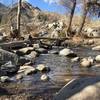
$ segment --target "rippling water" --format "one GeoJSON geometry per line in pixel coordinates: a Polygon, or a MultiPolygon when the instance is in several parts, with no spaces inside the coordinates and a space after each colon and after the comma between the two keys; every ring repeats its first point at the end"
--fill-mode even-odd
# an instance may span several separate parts
{"type": "MultiPolygon", "coordinates": [[[[47,82],[44,82],[40,80],[40,78],[42,74],[43,73],[38,73],[34,75],[28,76],[26,76],[21,80],[15,83],[9,83],[12,84],[21,84],[23,85],[24,83],[23,91],[21,92],[26,92],[27,94],[27,92],[33,95],[37,95],[37,96],[42,93],[42,94],[51,91],[50,94],[55,93],[70,80],[74,78],[81,77],[79,76],[73,76],[76,74],[85,73],[89,74],[87,73],[99,74],[100,72],[100,67],[96,68],[80,68],[79,66],[79,62],[75,62],[73,63],[71,62],[71,58],[69,58],[57,55],[58,54],[42,54],[36,59],[34,67],[35,66],[38,64],[43,64],[49,67],[50,67],[51,71],[48,73],[47,74],[50,78],[51,79],[47,82]],[[68,75],[69,74],[71,75],[68,75]]],[[[84,57],[88,57],[90,56],[94,58],[96,55],[100,54],[100,52],[96,51],[92,51],[91,48],[75,47],[73,48],[71,48],[78,56],[82,58],[84,57]]]]}

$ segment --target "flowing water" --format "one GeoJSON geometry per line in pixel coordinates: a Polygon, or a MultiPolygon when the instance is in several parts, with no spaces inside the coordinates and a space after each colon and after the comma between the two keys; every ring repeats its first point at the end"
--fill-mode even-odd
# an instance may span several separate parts
{"type": "MultiPolygon", "coordinates": [[[[14,82],[15,83],[6,83],[2,85],[1,83],[0,87],[3,86],[11,95],[15,95],[17,92],[17,95],[23,94],[28,95],[28,94],[31,95],[28,99],[31,100],[48,100],[52,100],[53,97],[58,91],[62,87],[69,81],[72,79],[80,77],[87,77],[85,76],[78,76],[78,74],[86,74],[90,73],[94,75],[96,75],[100,73],[100,67],[86,68],[80,68],[79,63],[80,62],[71,62],[71,58],[60,56],[56,54],[41,54],[35,61],[35,65],[32,66],[36,66],[38,64],[43,64],[49,67],[50,68],[50,72],[46,73],[49,77],[50,78],[49,81],[44,82],[40,80],[40,78],[43,73],[38,73],[33,75],[25,76],[22,80],[14,82]],[[41,99],[42,98],[44,99],[41,99]]],[[[91,48],[79,47],[73,47],[75,48],[71,48],[78,56],[82,58],[91,56],[92,57],[94,58],[95,56],[100,54],[100,52],[98,51],[92,51],[91,48]]]]}

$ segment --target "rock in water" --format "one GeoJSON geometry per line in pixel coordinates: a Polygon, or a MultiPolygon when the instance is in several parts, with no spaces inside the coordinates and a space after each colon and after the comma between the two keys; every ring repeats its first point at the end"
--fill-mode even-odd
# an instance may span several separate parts
{"type": "Polygon", "coordinates": [[[49,70],[51,69],[42,64],[38,64],[40,65],[37,65],[36,69],[41,72],[51,71],[49,70]]]}
{"type": "Polygon", "coordinates": [[[27,54],[31,52],[31,50],[32,52],[34,48],[32,47],[27,47],[25,48],[19,49],[19,53],[20,52],[24,54],[27,54]]]}
{"type": "Polygon", "coordinates": [[[97,62],[100,62],[100,55],[97,55],[95,59],[97,62]]]}
{"type": "Polygon", "coordinates": [[[76,58],[71,59],[71,62],[77,62],[81,59],[78,57],[74,57],[76,58]]]}
{"type": "Polygon", "coordinates": [[[1,76],[0,79],[1,82],[6,82],[10,81],[10,78],[7,76],[1,76]]]}
{"type": "Polygon", "coordinates": [[[44,81],[48,81],[49,77],[45,74],[44,73],[41,77],[41,80],[44,81]]]}
{"type": "Polygon", "coordinates": [[[77,55],[71,50],[67,48],[63,49],[59,52],[59,55],[64,56],[72,57],[76,57],[77,55]]]}
{"type": "Polygon", "coordinates": [[[100,51],[100,44],[99,46],[93,47],[92,50],[95,50],[100,51]]]}
{"type": "Polygon", "coordinates": [[[80,64],[82,68],[83,67],[87,67],[88,68],[89,66],[90,68],[93,63],[93,59],[90,57],[86,58],[83,58],[80,64]]]}
{"type": "Polygon", "coordinates": [[[18,72],[20,75],[20,73],[24,73],[24,75],[34,74],[38,71],[32,66],[20,66],[20,68],[18,72]]]}

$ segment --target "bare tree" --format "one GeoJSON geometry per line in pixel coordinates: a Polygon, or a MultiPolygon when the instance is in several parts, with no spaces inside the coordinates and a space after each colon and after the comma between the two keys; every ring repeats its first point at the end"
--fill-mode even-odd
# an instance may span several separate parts
{"type": "Polygon", "coordinates": [[[86,17],[88,12],[91,14],[97,14],[99,17],[100,11],[100,2],[98,3],[99,0],[83,0],[83,13],[82,18],[78,32],[78,35],[81,34],[82,29],[84,25],[86,17]]]}
{"type": "Polygon", "coordinates": [[[66,8],[71,10],[70,14],[69,19],[68,27],[66,36],[71,34],[71,29],[72,21],[74,14],[76,6],[76,0],[60,0],[60,4],[66,8]]]}
{"type": "Polygon", "coordinates": [[[87,5],[87,4],[86,0],[83,0],[83,13],[80,25],[78,32],[77,36],[78,35],[81,33],[81,32],[84,25],[85,21],[89,8],[87,5]]]}
{"type": "Polygon", "coordinates": [[[17,20],[17,24],[18,36],[20,35],[20,23],[21,11],[21,4],[22,0],[18,0],[18,9],[17,20]]]}

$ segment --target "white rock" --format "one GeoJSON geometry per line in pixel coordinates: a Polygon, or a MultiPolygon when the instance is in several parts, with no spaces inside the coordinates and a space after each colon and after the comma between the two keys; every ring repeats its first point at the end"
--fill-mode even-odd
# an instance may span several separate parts
{"type": "Polygon", "coordinates": [[[45,71],[46,70],[46,66],[44,64],[41,64],[37,65],[36,69],[40,71],[45,71]]]}
{"type": "Polygon", "coordinates": [[[93,63],[92,60],[87,59],[89,58],[84,58],[83,60],[82,58],[81,64],[80,62],[81,67],[91,67],[92,63],[93,63]]]}
{"type": "Polygon", "coordinates": [[[1,76],[0,79],[1,83],[2,82],[10,81],[10,78],[7,76],[1,76]]]}
{"type": "Polygon", "coordinates": [[[37,72],[35,68],[33,68],[31,69],[25,70],[24,74],[26,75],[33,74],[37,72]]]}
{"type": "Polygon", "coordinates": [[[100,51],[100,45],[97,46],[92,48],[92,50],[95,50],[100,51]]]}
{"type": "Polygon", "coordinates": [[[75,53],[71,50],[67,48],[64,49],[59,52],[59,55],[63,56],[67,56],[72,55],[70,56],[75,56],[77,54],[73,54],[75,53]]]}
{"type": "Polygon", "coordinates": [[[78,57],[74,57],[76,58],[71,59],[71,62],[76,62],[80,60],[80,58],[78,57]]]}
{"type": "Polygon", "coordinates": [[[41,77],[42,82],[43,81],[46,81],[50,78],[45,74],[44,73],[41,77]]]}
{"type": "Polygon", "coordinates": [[[99,62],[100,62],[100,55],[97,55],[95,58],[96,61],[99,62]]]}
{"type": "Polygon", "coordinates": [[[34,73],[38,72],[37,71],[33,66],[20,66],[20,68],[18,72],[19,73],[24,73],[26,75],[34,73]]]}
{"type": "Polygon", "coordinates": [[[19,51],[25,54],[28,52],[33,50],[35,48],[31,47],[27,47],[25,48],[19,49],[19,51]]]}
{"type": "Polygon", "coordinates": [[[24,74],[18,74],[17,76],[16,74],[16,79],[19,80],[23,78],[24,76],[24,74]]]}

